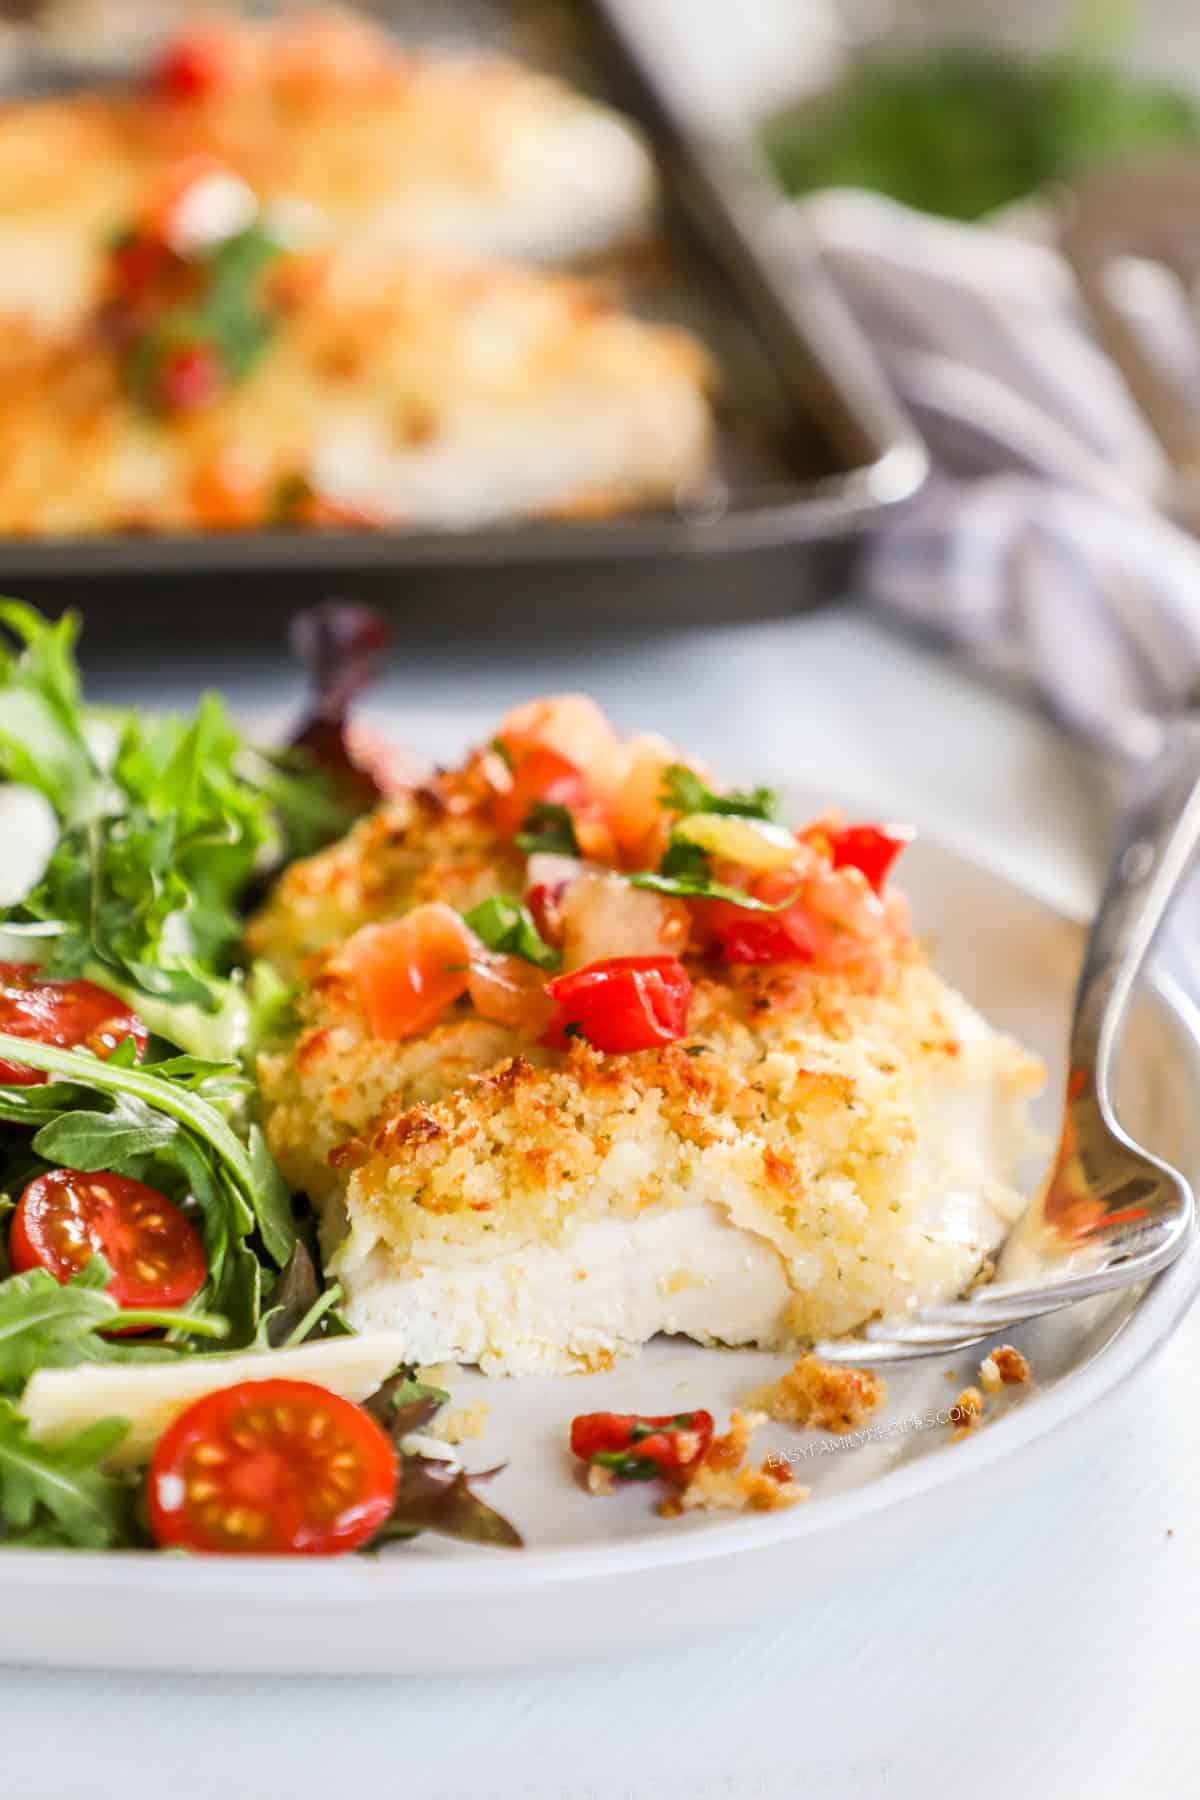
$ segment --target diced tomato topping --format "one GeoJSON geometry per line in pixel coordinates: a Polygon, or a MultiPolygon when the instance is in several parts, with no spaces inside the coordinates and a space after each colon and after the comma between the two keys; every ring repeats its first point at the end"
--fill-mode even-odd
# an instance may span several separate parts
{"type": "Polygon", "coordinates": [[[535,748],[514,758],[511,786],[496,793],[493,799],[493,817],[497,830],[505,837],[514,837],[523,829],[537,805],[559,805],[570,809],[583,806],[588,800],[588,783],[581,770],[556,751],[546,748],[535,748]]]}
{"type": "Polygon", "coordinates": [[[341,956],[353,976],[372,1034],[389,1042],[417,1035],[431,1028],[448,1008],[467,991],[471,961],[479,949],[478,940],[457,912],[441,902],[419,906],[399,919],[363,927],[344,945],[341,956]]]}
{"type": "Polygon", "coordinates": [[[276,1555],[329,1555],[352,1551],[368,1541],[387,1519],[395,1503],[398,1475],[395,1453],[385,1432],[364,1409],[314,1383],[283,1379],[250,1380],[205,1395],[180,1414],[165,1431],[154,1452],[147,1477],[147,1512],[152,1533],[159,1546],[208,1553],[276,1555]]]}
{"type": "Polygon", "coordinates": [[[584,1462],[608,1469],[613,1475],[627,1479],[649,1479],[676,1475],[703,1460],[713,1438],[714,1422],[711,1413],[702,1410],[674,1415],[644,1416],[600,1412],[576,1416],[571,1423],[570,1442],[573,1453],[584,1462]]]}
{"type": "Polygon", "coordinates": [[[178,347],[166,355],[158,371],[156,383],[156,398],[166,411],[176,414],[190,414],[204,410],[218,399],[226,384],[222,360],[216,347],[206,342],[178,347]]]}
{"type": "Polygon", "coordinates": [[[161,278],[170,260],[170,253],[159,240],[136,235],[110,252],[108,267],[113,289],[123,301],[137,301],[161,278]]]}
{"type": "Polygon", "coordinates": [[[12,1268],[17,1272],[41,1267],[63,1284],[82,1269],[94,1254],[101,1254],[113,1271],[108,1291],[123,1309],[175,1309],[192,1299],[204,1284],[208,1269],[200,1234],[177,1206],[155,1189],[128,1177],[58,1168],[36,1177],[24,1190],[14,1212],[9,1247],[12,1268]]]}
{"type": "MultiPolygon", "coordinates": [[[[743,963],[810,962],[815,956],[819,940],[813,919],[801,896],[778,912],[761,912],[723,900],[698,902],[695,907],[700,935],[714,945],[722,961],[743,963]]],[[[775,906],[797,892],[799,881],[795,871],[782,870],[760,875],[750,886],[751,897],[775,906]]]]}
{"type": "Polygon", "coordinates": [[[557,1004],[560,1011],[542,1041],[552,1047],[564,1048],[577,1035],[595,1048],[608,1053],[632,1052],[675,1042],[686,1034],[693,988],[680,959],[665,955],[618,957],[599,961],[547,983],[546,991],[557,1004]]]}
{"type": "Polygon", "coordinates": [[[606,793],[616,765],[622,760],[622,746],[615,729],[593,700],[581,694],[565,694],[532,701],[510,712],[500,726],[498,738],[516,764],[535,749],[551,749],[578,769],[587,770],[594,787],[606,793]]]}
{"type": "Polygon", "coordinates": [[[197,25],[171,42],[160,55],[151,72],[151,85],[156,92],[175,100],[192,100],[212,95],[227,84],[231,69],[229,32],[220,26],[197,25]]]}
{"type": "Polygon", "coordinates": [[[829,840],[834,869],[850,867],[860,871],[876,894],[881,893],[888,874],[898,855],[914,836],[912,828],[901,825],[859,825],[845,828],[830,834],[829,840]]]}
{"type": "MultiPolygon", "coordinates": [[[[139,1059],[145,1050],[148,1035],[143,1022],[117,996],[87,980],[60,981],[40,978],[36,963],[0,962],[0,1032],[46,1045],[72,1049],[82,1047],[106,1059],[121,1041],[133,1038],[139,1059]]],[[[41,1085],[49,1079],[45,1072],[0,1059],[0,1083],[15,1085],[41,1085]]]]}

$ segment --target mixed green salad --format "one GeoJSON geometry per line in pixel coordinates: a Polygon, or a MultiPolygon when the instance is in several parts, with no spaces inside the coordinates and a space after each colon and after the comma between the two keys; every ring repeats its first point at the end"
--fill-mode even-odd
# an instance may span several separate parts
{"type": "Polygon", "coordinates": [[[338,834],[377,793],[348,750],[344,715],[382,640],[377,621],[328,613],[299,632],[319,689],[300,743],[270,753],[250,745],[212,695],[187,719],[89,707],[81,694],[74,617],[52,622],[14,601],[0,603],[0,1292],[0,1541],[7,1545],[100,1548],[149,1546],[315,1553],[364,1547],[429,1528],[500,1545],[521,1541],[458,1471],[411,1444],[448,1397],[387,1360],[387,1346],[351,1352],[335,1285],[323,1281],[310,1218],[275,1169],[256,1118],[254,1047],[290,1002],[277,976],[240,960],[243,913],[270,874],[338,834]],[[258,1503],[284,1467],[295,1491],[268,1510],[258,1503]],[[226,1359],[218,1392],[206,1376],[213,1358],[226,1359]],[[343,1370],[324,1387],[322,1366],[343,1370]]]}

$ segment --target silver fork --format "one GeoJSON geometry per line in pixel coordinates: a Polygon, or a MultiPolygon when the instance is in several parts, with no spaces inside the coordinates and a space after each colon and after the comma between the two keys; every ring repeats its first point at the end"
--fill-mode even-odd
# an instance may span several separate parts
{"type": "Polygon", "coordinates": [[[1159,754],[1146,770],[1120,828],[1113,863],[1086,949],[1070,1031],[1068,1084],[1056,1161],[1037,1197],[1016,1223],[1000,1255],[997,1281],[952,1304],[926,1307],[908,1317],[871,1324],[860,1337],[817,1344],[818,1355],[832,1362],[873,1365],[954,1352],[1100,1293],[1143,1282],[1169,1265],[1183,1249],[1195,1217],[1190,1184],[1176,1171],[1135,1144],[1116,1122],[1112,1102],[1112,1081],[1122,1024],[1146,958],[1200,846],[1200,719],[1188,717],[1167,725],[1159,754]]]}

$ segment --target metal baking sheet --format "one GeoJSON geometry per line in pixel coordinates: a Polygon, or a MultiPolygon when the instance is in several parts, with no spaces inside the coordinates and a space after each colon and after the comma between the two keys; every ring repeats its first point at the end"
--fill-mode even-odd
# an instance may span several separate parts
{"type": "MultiPolygon", "coordinates": [[[[408,0],[407,4],[362,6],[410,40],[499,45],[614,101],[643,124],[657,152],[663,189],[662,229],[652,248],[607,266],[638,312],[688,324],[713,351],[720,374],[718,455],[711,480],[670,507],[601,520],[527,521],[462,530],[402,529],[368,532],[270,530],[206,535],[130,535],[48,540],[0,540],[0,581],[51,602],[68,584],[75,599],[118,592],[129,607],[170,594],[172,622],[195,627],[252,607],[266,612],[342,582],[405,610],[436,606],[448,616],[523,583],[530,604],[558,592],[565,571],[583,608],[591,571],[601,610],[619,610],[639,578],[655,575],[665,616],[771,610],[819,592],[841,559],[833,551],[914,491],[924,475],[924,451],[864,345],[802,246],[791,244],[785,281],[745,225],[765,197],[746,168],[723,165],[680,124],[647,62],[625,39],[605,0],[587,6],[552,0],[408,0]],[[695,581],[699,564],[712,564],[712,581],[695,581]],[[252,594],[231,578],[250,578],[252,594]]],[[[90,54],[71,67],[43,53],[33,64],[39,86],[121,76],[119,66],[90,54]]]]}

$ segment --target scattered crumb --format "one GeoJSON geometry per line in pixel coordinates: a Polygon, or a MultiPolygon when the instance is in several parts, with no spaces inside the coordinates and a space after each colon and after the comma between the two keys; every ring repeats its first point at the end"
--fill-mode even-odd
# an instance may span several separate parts
{"type": "Polygon", "coordinates": [[[957,1380],[958,1376],[956,1371],[952,1369],[948,1369],[944,1371],[944,1379],[949,1382],[953,1382],[957,1380]]]}
{"type": "Polygon", "coordinates": [[[427,1428],[428,1434],[448,1444],[455,1445],[470,1439],[480,1439],[485,1435],[491,1408],[487,1403],[480,1401],[469,1406],[445,1412],[427,1428]]]}
{"type": "Polygon", "coordinates": [[[1002,1382],[1006,1385],[1026,1384],[1030,1378],[1030,1368],[1027,1360],[1023,1354],[1012,1345],[1004,1345],[993,1351],[990,1358],[999,1373],[1002,1382]]]}
{"type": "Polygon", "coordinates": [[[979,1373],[981,1384],[986,1394],[993,1395],[1000,1392],[1004,1384],[1000,1371],[993,1357],[990,1355],[980,1362],[979,1373]]]}
{"type": "Polygon", "coordinates": [[[615,1483],[611,1469],[596,1465],[589,1465],[586,1470],[585,1480],[588,1491],[594,1496],[601,1497],[612,1495],[615,1483]]]}
{"type": "Polygon", "coordinates": [[[841,1434],[858,1429],[886,1398],[886,1383],[872,1371],[825,1363],[810,1352],[800,1358],[789,1372],[746,1397],[746,1404],[762,1411],[773,1420],[841,1434]]]}
{"type": "Polygon", "coordinates": [[[989,1394],[999,1393],[1003,1386],[1027,1383],[1030,1377],[1029,1364],[1023,1354],[1010,1344],[993,1349],[980,1365],[980,1378],[985,1391],[989,1394]]]}
{"type": "Polygon", "coordinates": [[[1167,1528],[1165,1534],[1166,1538],[1171,1539],[1174,1535],[1173,1528],[1167,1528]]]}
{"type": "Polygon", "coordinates": [[[784,1509],[806,1499],[810,1490],[792,1481],[781,1458],[768,1455],[758,1470],[746,1464],[746,1453],[751,1433],[766,1420],[763,1413],[732,1413],[728,1433],[714,1438],[703,1461],[688,1473],[684,1486],[661,1502],[658,1509],[662,1517],[677,1517],[688,1511],[771,1511],[784,1509]]]}
{"type": "Polygon", "coordinates": [[[956,1441],[976,1430],[982,1423],[984,1404],[984,1397],[976,1387],[969,1387],[962,1390],[957,1399],[951,1413],[951,1417],[957,1428],[952,1435],[952,1441],[956,1441]]]}

